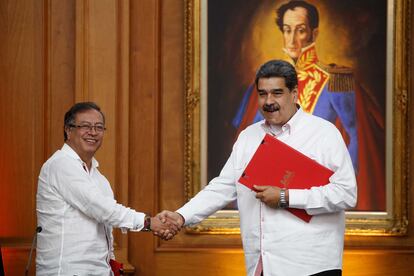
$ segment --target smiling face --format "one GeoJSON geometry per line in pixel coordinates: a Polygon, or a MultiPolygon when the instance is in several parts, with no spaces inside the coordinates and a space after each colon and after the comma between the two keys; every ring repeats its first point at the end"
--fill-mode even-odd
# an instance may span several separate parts
{"type": "Polygon", "coordinates": [[[89,130],[81,127],[74,127],[77,126],[86,126],[84,125],[98,126],[99,125],[104,126],[104,120],[102,115],[98,110],[90,109],[80,112],[75,115],[75,120],[73,123],[74,126],[66,127],[65,132],[66,130],[67,138],[66,143],[79,155],[82,160],[90,166],[93,157],[95,153],[100,147],[102,143],[104,131],[97,132],[95,127],[89,130]]]}
{"type": "Polygon", "coordinates": [[[287,10],[283,17],[283,24],[282,29],[285,49],[290,57],[295,60],[300,56],[301,52],[304,47],[308,46],[315,41],[318,31],[318,29],[311,30],[308,19],[308,14],[306,9],[302,7],[297,7],[292,10],[287,10]]]}
{"type": "Polygon", "coordinates": [[[258,104],[261,112],[264,117],[269,124],[274,125],[281,126],[288,122],[292,116],[296,113],[297,109],[296,106],[297,88],[290,90],[286,85],[284,77],[271,77],[269,78],[260,78],[257,83],[258,97],[258,104]]]}

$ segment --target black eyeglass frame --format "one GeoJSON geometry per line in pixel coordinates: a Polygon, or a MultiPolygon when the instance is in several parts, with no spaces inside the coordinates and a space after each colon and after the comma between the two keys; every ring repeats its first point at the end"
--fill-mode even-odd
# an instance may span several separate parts
{"type": "Polygon", "coordinates": [[[95,125],[83,124],[81,125],[69,124],[69,127],[72,127],[80,129],[84,131],[92,131],[93,128],[97,133],[103,133],[106,129],[106,127],[102,125],[95,125]]]}

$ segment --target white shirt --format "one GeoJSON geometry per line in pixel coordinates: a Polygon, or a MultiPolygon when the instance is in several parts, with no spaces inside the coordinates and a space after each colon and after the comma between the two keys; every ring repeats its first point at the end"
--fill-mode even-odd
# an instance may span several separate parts
{"type": "Polygon", "coordinates": [[[36,265],[37,275],[112,275],[109,263],[110,258],[114,258],[112,243],[112,227],[118,227],[139,230],[143,228],[145,214],[134,211],[121,205],[116,202],[109,182],[98,170],[98,163],[93,157],[91,171],[70,146],[65,143],[61,150],[57,151],[42,167],[39,177],[37,195],[37,209],[38,226],[42,226],[42,231],[38,233],[36,265]]]}
{"type": "Polygon", "coordinates": [[[345,220],[344,210],[355,206],[357,195],[356,181],[350,156],[341,135],[334,125],[323,119],[306,113],[299,109],[291,119],[277,131],[277,138],[335,172],[326,186],[302,190],[289,189],[289,206],[306,210],[307,214],[314,215],[310,222],[306,223],[285,210],[270,208],[255,197],[256,192],[237,182],[266,133],[269,129],[263,121],[254,124],[245,129],[239,136],[234,146],[230,156],[219,176],[213,179],[207,186],[185,205],[177,211],[185,218],[186,224],[196,224],[211,214],[221,209],[237,198],[240,217],[240,227],[248,275],[255,275],[261,257],[264,275],[292,275],[296,276],[312,274],[331,269],[342,269],[342,262],[345,220]]]}

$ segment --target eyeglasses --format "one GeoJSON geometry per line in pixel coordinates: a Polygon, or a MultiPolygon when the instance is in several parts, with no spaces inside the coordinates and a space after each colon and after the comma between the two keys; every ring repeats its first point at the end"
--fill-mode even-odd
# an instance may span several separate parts
{"type": "Polygon", "coordinates": [[[93,128],[96,131],[94,132],[101,133],[103,132],[107,129],[102,125],[91,125],[87,124],[77,125],[71,124],[68,126],[73,127],[74,127],[86,132],[87,131],[92,131],[93,128]]]}

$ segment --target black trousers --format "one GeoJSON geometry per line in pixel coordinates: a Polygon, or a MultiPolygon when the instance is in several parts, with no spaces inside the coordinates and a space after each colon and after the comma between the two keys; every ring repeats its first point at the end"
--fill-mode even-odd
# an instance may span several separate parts
{"type": "Polygon", "coordinates": [[[342,274],[342,270],[338,269],[334,269],[334,270],[323,271],[309,276],[341,276],[342,274]]]}
{"type": "MultiPolygon", "coordinates": [[[[342,270],[338,269],[336,269],[334,270],[323,271],[309,276],[342,276],[342,270]]],[[[263,276],[263,272],[260,274],[263,276]]]]}

